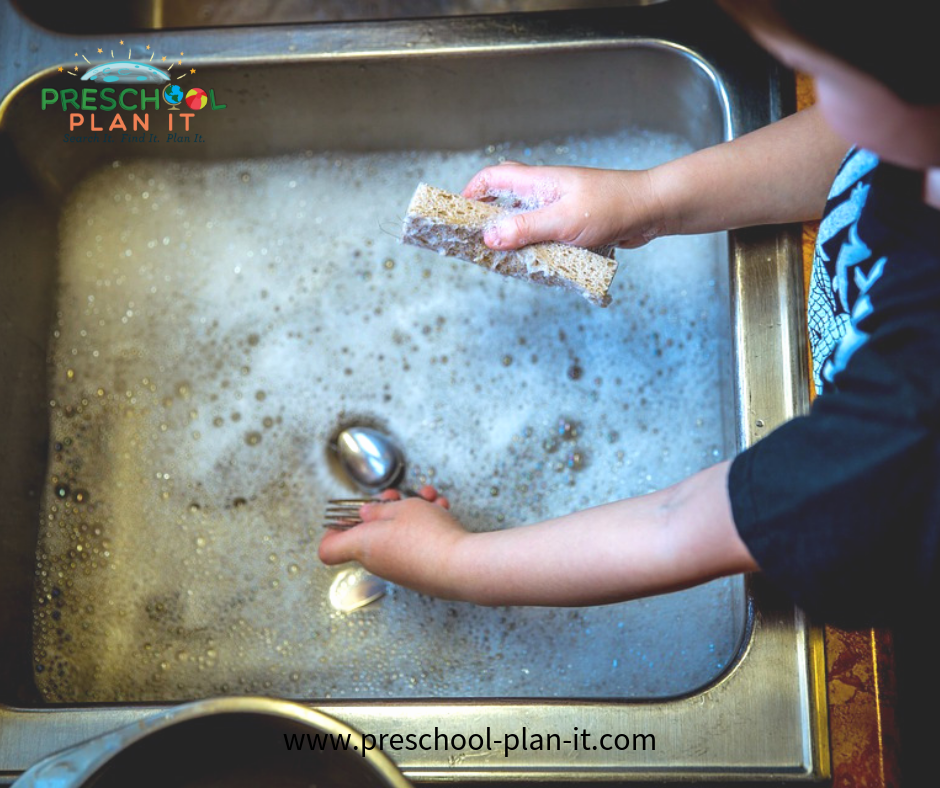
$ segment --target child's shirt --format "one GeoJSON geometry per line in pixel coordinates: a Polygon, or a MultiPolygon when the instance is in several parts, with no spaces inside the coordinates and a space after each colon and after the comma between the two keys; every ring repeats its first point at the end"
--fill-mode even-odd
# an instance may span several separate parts
{"type": "Polygon", "coordinates": [[[767,577],[805,608],[834,622],[868,624],[889,620],[924,592],[934,599],[940,586],[940,267],[940,213],[922,202],[922,175],[883,164],[867,150],[853,150],[835,179],[819,231],[809,303],[809,326],[818,396],[809,414],[786,423],[734,459],[729,476],[729,492],[737,530],[767,577]]]}

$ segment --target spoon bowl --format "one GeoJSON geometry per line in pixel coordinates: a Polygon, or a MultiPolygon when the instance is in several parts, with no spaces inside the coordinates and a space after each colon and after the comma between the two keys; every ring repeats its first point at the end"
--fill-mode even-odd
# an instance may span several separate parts
{"type": "Polygon", "coordinates": [[[337,435],[335,445],[339,461],[343,469],[356,486],[369,493],[376,493],[395,485],[403,475],[405,464],[403,452],[400,448],[388,435],[369,427],[354,426],[345,429],[337,435]]]}

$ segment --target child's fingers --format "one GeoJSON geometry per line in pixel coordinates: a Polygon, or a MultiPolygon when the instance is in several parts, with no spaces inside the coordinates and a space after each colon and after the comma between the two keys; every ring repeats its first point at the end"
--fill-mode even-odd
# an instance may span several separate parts
{"type": "Polygon", "coordinates": [[[476,174],[468,183],[463,190],[462,195],[469,199],[479,200],[491,197],[500,192],[509,192],[521,196],[529,196],[535,192],[536,180],[534,168],[515,162],[506,162],[501,164],[485,168],[476,174]]]}
{"type": "Polygon", "coordinates": [[[401,495],[399,491],[394,489],[386,489],[381,492],[378,497],[380,500],[387,501],[401,500],[401,495]]]}
{"type": "Polygon", "coordinates": [[[436,488],[430,485],[424,485],[419,491],[419,495],[426,501],[439,505],[445,509],[449,509],[450,504],[448,499],[440,495],[436,488]]]}
{"type": "Polygon", "coordinates": [[[438,491],[431,485],[423,485],[418,491],[421,498],[430,502],[434,502],[439,495],[438,491]]]}
{"type": "Polygon", "coordinates": [[[323,537],[318,547],[318,556],[325,565],[333,565],[343,563],[353,559],[355,555],[355,548],[358,543],[358,537],[355,533],[355,529],[346,532],[334,530],[328,531],[323,537]]]}
{"type": "Polygon", "coordinates": [[[386,500],[365,504],[359,508],[359,515],[363,523],[368,522],[393,519],[397,508],[396,504],[400,502],[394,498],[386,500]]]}
{"type": "Polygon", "coordinates": [[[548,207],[507,216],[484,231],[484,242],[493,249],[516,249],[534,243],[545,241],[565,241],[571,234],[570,219],[557,204],[548,207]]]}
{"type": "Polygon", "coordinates": [[[401,505],[400,494],[396,491],[388,490],[391,496],[382,495],[382,500],[365,504],[359,508],[359,515],[362,521],[362,525],[346,530],[328,530],[321,540],[318,550],[318,554],[323,562],[330,565],[352,560],[357,560],[358,550],[364,536],[362,528],[367,524],[393,520],[401,505]]]}

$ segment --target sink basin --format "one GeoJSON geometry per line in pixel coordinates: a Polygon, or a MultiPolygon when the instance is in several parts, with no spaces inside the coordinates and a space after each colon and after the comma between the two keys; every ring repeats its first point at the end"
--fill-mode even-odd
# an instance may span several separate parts
{"type": "Polygon", "coordinates": [[[248,1],[215,0],[194,5],[183,0],[145,0],[133,3],[106,0],[91,8],[77,9],[63,0],[41,4],[20,3],[21,11],[31,19],[51,29],[74,33],[86,31],[95,33],[161,29],[342,21],[531,12],[595,8],[620,5],[645,5],[665,0],[410,0],[403,2],[384,0],[327,0],[259,5],[248,1]]]}
{"type": "Polygon", "coordinates": [[[796,611],[747,578],[729,578],[676,594],[588,610],[484,609],[430,600],[403,589],[352,615],[330,609],[327,590],[336,572],[315,561],[319,516],[326,499],[348,492],[323,448],[350,421],[365,420],[391,432],[407,447],[410,484],[432,481],[446,490],[470,528],[506,527],[662,487],[743,447],[806,404],[796,239],[788,228],[664,240],[624,254],[608,310],[397,245],[397,222],[418,179],[457,190],[478,167],[510,158],[529,162],[644,167],[746,132],[779,116],[788,105],[775,67],[716,13],[672,2],[662,7],[569,14],[150,33],[124,36],[133,53],[181,50],[220,111],[204,110],[170,141],[166,106],[151,111],[149,133],[92,137],[90,116],[69,133],[69,113],[39,105],[43,89],[67,90],[77,79],[56,70],[99,44],[34,28],[4,5],[0,31],[19,28],[17,74],[0,87],[0,160],[4,165],[0,234],[7,249],[0,306],[3,473],[0,639],[0,774],[14,775],[47,753],[139,718],[160,704],[219,694],[269,694],[308,702],[368,732],[425,733],[443,720],[454,730],[584,730],[654,734],[655,751],[578,751],[576,738],[554,752],[390,752],[412,779],[492,780],[534,776],[564,781],[688,775],[817,779],[827,773],[818,632],[796,611]]]}

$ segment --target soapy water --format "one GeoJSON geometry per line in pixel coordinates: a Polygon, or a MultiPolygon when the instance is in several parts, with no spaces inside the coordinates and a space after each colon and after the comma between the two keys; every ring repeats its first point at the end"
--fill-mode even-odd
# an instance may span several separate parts
{"type": "Polygon", "coordinates": [[[729,454],[730,346],[724,239],[718,235],[664,239],[620,257],[609,309],[594,308],[577,295],[504,278],[469,264],[398,244],[395,234],[416,183],[422,180],[457,192],[480,167],[502,160],[642,168],[689,151],[681,140],[633,130],[614,136],[460,152],[321,154],[212,164],[165,161],[114,162],[81,182],[63,211],[57,308],[50,354],[50,459],[37,555],[34,653],[36,682],[47,701],[150,701],[257,692],[295,698],[514,697],[654,697],[691,691],[718,675],[734,656],[744,625],[742,580],[730,578],[676,594],[589,609],[484,608],[432,599],[400,587],[369,608],[346,615],[332,609],[327,592],[339,569],[322,566],[316,555],[325,500],[350,493],[325,452],[330,437],[348,423],[366,421],[390,432],[407,450],[409,485],[432,482],[451,498],[454,512],[473,530],[506,528],[663,487],[729,454]]]}

